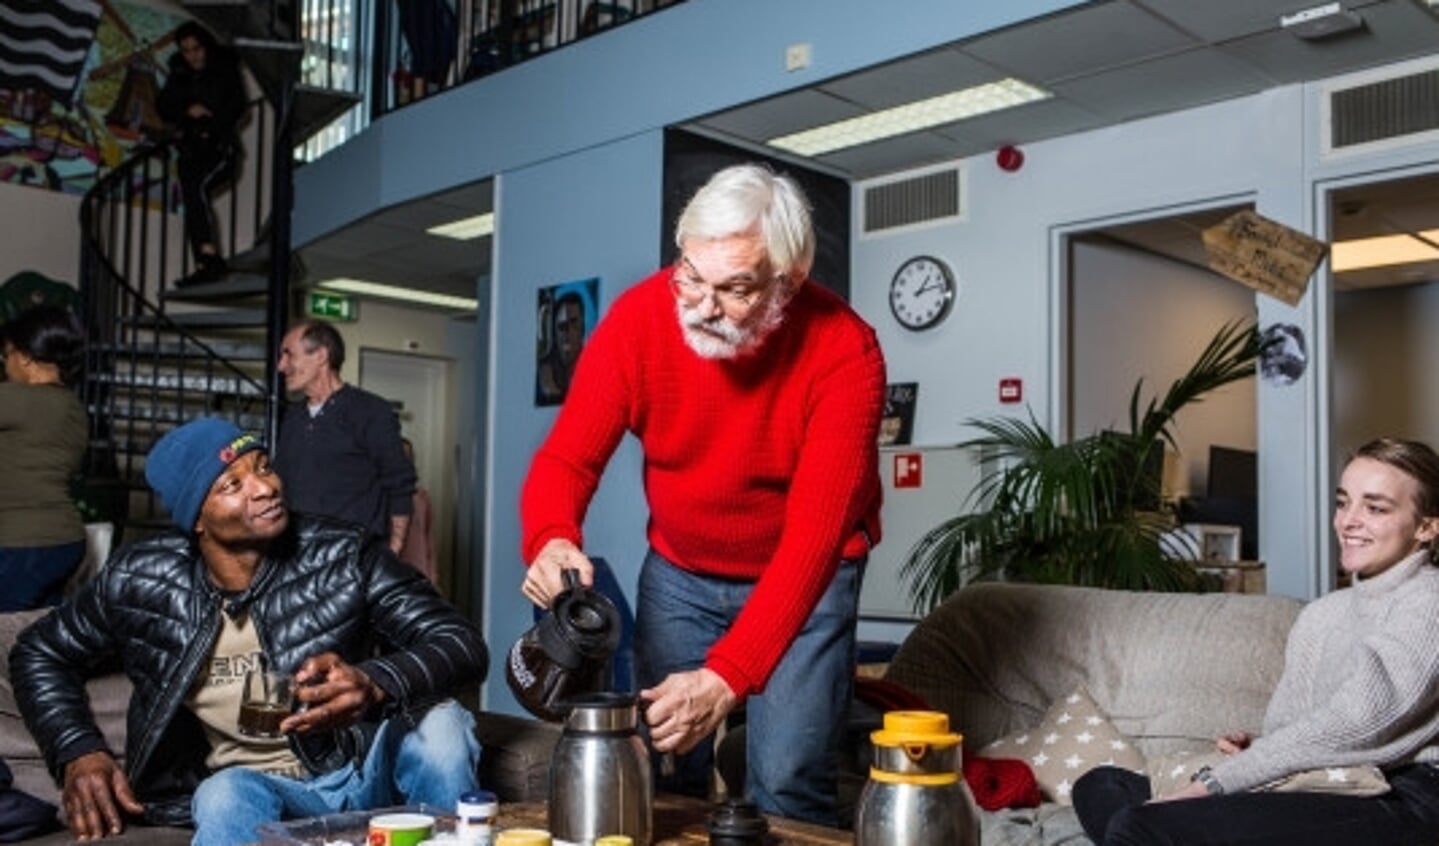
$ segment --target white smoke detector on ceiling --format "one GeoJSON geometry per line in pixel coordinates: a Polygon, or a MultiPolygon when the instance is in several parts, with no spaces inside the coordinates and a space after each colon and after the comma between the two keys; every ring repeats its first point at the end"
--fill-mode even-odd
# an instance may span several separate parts
{"type": "Polygon", "coordinates": [[[1299,38],[1310,41],[1319,40],[1360,29],[1364,26],[1364,21],[1358,13],[1344,9],[1340,2],[1332,2],[1280,16],[1281,28],[1299,38]]]}

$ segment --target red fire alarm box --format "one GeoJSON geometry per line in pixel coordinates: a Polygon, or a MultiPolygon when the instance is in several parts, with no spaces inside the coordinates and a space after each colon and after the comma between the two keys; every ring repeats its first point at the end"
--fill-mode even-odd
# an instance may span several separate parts
{"type": "Polygon", "coordinates": [[[922,486],[922,455],[918,453],[897,453],[893,456],[894,462],[894,488],[918,488],[922,486]]]}
{"type": "Polygon", "coordinates": [[[999,400],[1001,403],[1008,404],[1018,403],[1022,401],[1022,380],[1016,377],[1000,378],[999,385],[999,400]]]}

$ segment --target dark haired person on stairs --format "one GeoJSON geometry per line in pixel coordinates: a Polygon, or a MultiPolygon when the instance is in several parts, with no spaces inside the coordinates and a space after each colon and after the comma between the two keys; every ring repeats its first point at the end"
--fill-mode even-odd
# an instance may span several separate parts
{"type": "Polygon", "coordinates": [[[196,270],[176,284],[189,285],[218,280],[227,269],[217,243],[216,225],[209,197],[214,188],[234,175],[239,150],[238,125],[248,99],[235,52],[219,44],[209,30],[190,20],[176,29],[177,52],[171,56],[168,76],[156,104],[161,116],[177,133],[178,172],[184,206],[185,229],[196,263],[196,270]]]}

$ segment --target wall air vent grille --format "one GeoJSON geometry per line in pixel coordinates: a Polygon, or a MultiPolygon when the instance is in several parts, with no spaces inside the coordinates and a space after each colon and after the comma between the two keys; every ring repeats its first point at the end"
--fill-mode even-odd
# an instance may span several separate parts
{"type": "Polygon", "coordinates": [[[1418,133],[1439,130],[1439,69],[1436,69],[1331,92],[1330,113],[1330,149],[1335,150],[1418,133]]]}
{"type": "Polygon", "coordinates": [[[863,233],[870,234],[940,219],[960,217],[962,211],[961,194],[961,174],[959,168],[948,168],[864,188],[863,200],[863,233]]]}

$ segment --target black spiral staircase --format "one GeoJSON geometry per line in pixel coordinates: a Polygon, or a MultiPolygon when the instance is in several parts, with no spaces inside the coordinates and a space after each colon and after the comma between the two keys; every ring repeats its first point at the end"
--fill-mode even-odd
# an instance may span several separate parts
{"type": "MultiPolygon", "coordinates": [[[[293,149],[360,101],[356,91],[315,83],[333,81],[333,73],[305,73],[305,69],[333,67],[333,46],[304,35],[312,29],[323,37],[326,27],[302,20],[300,0],[189,0],[184,7],[236,50],[263,95],[250,104],[242,130],[243,157],[230,186],[214,198],[230,269],[224,278],[180,289],[174,283],[193,270],[177,202],[173,147],[166,142],[148,143],[99,180],[82,202],[81,315],[90,332],[81,391],[92,422],[82,502],[95,518],[113,521],[122,535],[165,525],[163,511],[143,479],[144,456],[159,437],[183,422],[205,415],[230,418],[243,428],[264,431],[272,441],[284,389],[275,368],[279,341],[289,317],[290,286],[300,271],[289,249],[293,149]]],[[[323,4],[306,0],[305,15],[324,14],[323,4]]],[[[342,3],[328,6],[331,18],[342,3]]]]}

